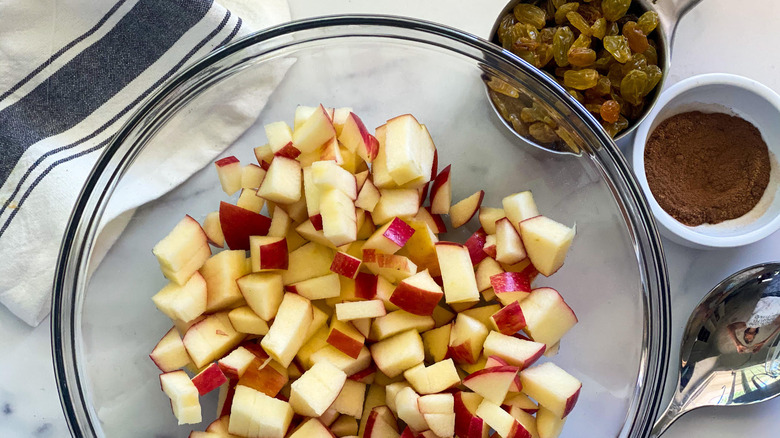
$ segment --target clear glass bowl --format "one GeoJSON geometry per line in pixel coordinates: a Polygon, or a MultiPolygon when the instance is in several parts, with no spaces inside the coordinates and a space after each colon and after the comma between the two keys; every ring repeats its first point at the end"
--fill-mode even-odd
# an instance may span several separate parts
{"type": "MultiPolygon", "coordinates": [[[[649,208],[622,155],[594,119],[554,82],[516,57],[476,37],[439,25],[397,18],[356,16],[323,18],[284,25],[248,37],[208,56],[168,83],[123,128],[105,150],[76,205],[62,248],[55,285],[52,326],[56,374],[63,406],[74,437],[187,436],[190,426],[177,426],[166,397],[160,392],[157,369],[147,356],[171,322],[156,310],[150,299],[165,283],[150,249],[186,213],[201,221],[224,197],[211,164],[166,195],[139,208],[101,262],[100,223],[128,202],[127,196],[144,192],[143,181],[126,177],[137,171],[133,162],[142,152],[161,156],[155,176],[188,164],[186,158],[167,159],[171,139],[211,128],[204,121],[229,109],[232,99],[253,91],[275,69],[289,69],[249,129],[224,155],[236,154],[245,163],[254,159],[251,148],[264,143],[263,123],[290,119],[296,105],[352,106],[369,126],[378,126],[392,116],[410,112],[429,128],[439,150],[439,163],[453,163],[454,200],[480,189],[487,191],[483,206],[499,206],[504,195],[531,188],[543,214],[577,227],[577,236],[564,267],[555,276],[537,281],[560,289],[581,321],[565,338],[555,361],[583,381],[579,405],[568,418],[563,436],[644,437],[656,415],[668,363],[669,293],[662,249],[649,208]],[[495,113],[487,96],[484,79],[496,75],[549,109],[581,153],[557,153],[539,149],[513,134],[495,113]]],[[[204,400],[204,425],[215,416],[216,395],[212,394],[204,400]]],[[[461,239],[478,227],[475,219],[451,239],[461,239]]]]}

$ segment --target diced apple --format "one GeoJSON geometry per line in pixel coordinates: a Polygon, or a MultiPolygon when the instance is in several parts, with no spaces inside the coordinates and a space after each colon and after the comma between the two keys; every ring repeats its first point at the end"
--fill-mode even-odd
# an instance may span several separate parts
{"type": "Polygon", "coordinates": [[[341,292],[341,287],[338,275],[333,273],[309,279],[286,286],[287,291],[295,293],[304,297],[310,300],[324,299],[339,296],[341,292]]]}
{"type": "Polygon", "coordinates": [[[316,363],[298,379],[292,383],[290,404],[296,413],[307,416],[321,416],[336,399],[344,386],[346,379],[346,373],[326,361],[316,363]]]}
{"type": "Polygon", "coordinates": [[[524,392],[529,396],[538,401],[541,406],[551,411],[559,418],[564,418],[569,414],[576,404],[582,385],[580,381],[553,363],[547,362],[537,366],[525,369],[520,374],[524,392]]]}
{"type": "Polygon", "coordinates": [[[335,273],[354,280],[358,275],[361,264],[361,259],[352,256],[344,252],[339,251],[335,255],[332,263],[330,267],[330,270],[335,273]]]}
{"type": "Polygon", "coordinates": [[[480,223],[483,228],[487,234],[496,234],[496,229],[495,225],[497,221],[507,216],[502,208],[481,207],[478,215],[480,223]]]}
{"type": "Polygon", "coordinates": [[[335,189],[339,190],[345,194],[353,201],[357,198],[357,185],[355,176],[332,161],[319,161],[312,164],[311,169],[312,181],[317,188],[320,194],[328,190],[335,189]]]}
{"type": "MultiPolygon", "coordinates": [[[[270,397],[276,397],[289,380],[287,369],[275,361],[269,358],[261,359],[259,355],[257,358],[252,361],[247,369],[237,382],[238,385],[246,386],[254,389],[270,397]]],[[[253,344],[244,344],[248,346],[253,344]]]]}
{"type": "Polygon", "coordinates": [[[333,258],[333,251],[326,247],[313,242],[310,242],[291,252],[288,257],[289,261],[287,270],[282,273],[282,280],[285,285],[294,283],[311,278],[322,276],[330,273],[330,268],[333,258]]]}
{"type": "Polygon", "coordinates": [[[479,394],[485,399],[497,404],[501,404],[504,400],[514,379],[519,371],[519,368],[511,366],[498,366],[484,369],[471,374],[463,380],[464,386],[479,394]]]}
{"type": "Polygon", "coordinates": [[[415,220],[421,221],[427,224],[431,231],[437,234],[446,233],[447,231],[446,225],[440,215],[436,214],[436,215],[430,213],[430,207],[425,207],[419,209],[417,214],[412,218],[415,220]]]}
{"type": "Polygon", "coordinates": [[[214,211],[208,214],[204,220],[203,229],[208,239],[208,243],[220,248],[224,247],[225,239],[220,225],[219,212],[214,211]]]}
{"type": "Polygon", "coordinates": [[[521,301],[525,299],[530,295],[531,290],[529,278],[522,273],[510,272],[504,272],[490,277],[490,283],[499,301],[504,305],[508,305],[516,301],[521,301]]]}
{"type": "Polygon", "coordinates": [[[272,151],[275,153],[292,141],[292,130],[286,122],[281,121],[270,123],[265,125],[264,128],[269,145],[272,151]]]}
{"type": "MultiPolygon", "coordinates": [[[[335,401],[333,403],[331,407],[340,413],[351,417],[360,418],[362,414],[365,396],[367,385],[353,380],[349,380],[344,381],[344,385],[335,401]]],[[[357,423],[355,423],[355,433],[357,433],[357,423]]]]}
{"type": "Polygon", "coordinates": [[[327,110],[321,104],[300,126],[296,126],[293,133],[292,139],[295,146],[304,153],[312,152],[313,151],[335,136],[336,132],[327,110]]]}
{"type": "Polygon", "coordinates": [[[506,335],[511,335],[526,327],[526,321],[520,302],[514,301],[492,315],[491,314],[490,320],[494,329],[499,332],[506,335]]]}
{"type": "Polygon", "coordinates": [[[334,109],[332,120],[338,136],[340,136],[343,131],[345,123],[352,112],[354,108],[348,107],[342,107],[334,109]]]}
{"type": "Polygon", "coordinates": [[[281,303],[284,295],[282,280],[281,275],[273,273],[252,273],[237,279],[236,283],[243,297],[246,301],[249,307],[261,318],[268,321],[274,318],[281,303]]]}
{"type": "Polygon", "coordinates": [[[565,302],[563,298],[554,288],[539,288],[533,290],[527,299],[520,303],[527,326],[524,330],[535,341],[551,346],[557,344],[563,336],[567,332],[579,321],[573,311],[565,302]]]}
{"type": "Polygon", "coordinates": [[[447,356],[449,340],[452,324],[447,324],[440,327],[423,332],[422,337],[427,361],[434,362],[438,362],[444,360],[447,356]]]}
{"type": "Polygon", "coordinates": [[[444,293],[447,303],[458,303],[475,301],[479,300],[479,291],[477,287],[470,256],[467,248],[461,245],[450,242],[438,242],[436,245],[436,252],[442,276],[444,293]]]}
{"type": "Polygon", "coordinates": [[[269,270],[283,270],[288,268],[288,257],[287,242],[284,237],[250,236],[250,253],[251,267],[253,272],[257,272],[269,270]]]}
{"type": "Polygon", "coordinates": [[[168,331],[156,345],[149,356],[161,371],[166,372],[174,371],[183,367],[188,364],[191,360],[185,348],[181,338],[175,326],[168,331]]]}
{"type": "Polygon", "coordinates": [[[563,264],[566,255],[575,235],[575,230],[544,216],[536,216],[520,222],[520,234],[531,262],[537,270],[545,276],[549,276],[556,272],[563,264]]]}
{"type": "Polygon", "coordinates": [[[330,331],[327,339],[327,343],[333,346],[349,356],[356,359],[359,355],[365,343],[365,337],[353,326],[348,322],[333,320],[331,324],[330,331]]]}
{"type": "Polygon", "coordinates": [[[301,196],[302,176],[300,163],[296,160],[280,156],[276,156],[272,163],[256,195],[279,204],[291,204],[299,200],[301,196]]]}
{"type": "MultiPolygon", "coordinates": [[[[176,278],[182,280],[175,283],[183,285],[211,254],[206,234],[197,221],[189,216],[185,216],[168,235],[155,245],[152,251],[164,272],[179,273],[176,278]],[[204,254],[201,250],[204,246],[209,254],[204,254]]],[[[170,276],[166,275],[169,279],[174,280],[170,276]]]]}
{"type": "Polygon", "coordinates": [[[408,330],[408,331],[398,334],[373,344],[370,348],[371,354],[378,368],[386,375],[391,378],[416,365],[424,360],[424,350],[422,339],[416,330],[408,330]]]}
{"type": "Polygon", "coordinates": [[[532,195],[531,191],[525,191],[505,197],[502,202],[504,211],[506,216],[519,233],[519,223],[525,220],[539,215],[539,213],[532,195]]]}
{"type": "Polygon", "coordinates": [[[460,384],[460,377],[452,359],[447,359],[442,361],[435,363],[427,367],[421,363],[409,369],[404,372],[404,377],[419,394],[433,394],[441,392],[460,384]]]}
{"type": "Polygon", "coordinates": [[[265,176],[266,172],[263,168],[253,163],[250,163],[242,168],[241,181],[241,187],[245,189],[257,189],[261,184],[265,176]]]}
{"type": "Polygon", "coordinates": [[[478,407],[476,412],[477,416],[481,418],[500,436],[506,438],[531,438],[535,436],[523,426],[511,415],[502,409],[499,405],[487,400],[483,400],[478,407]]]}
{"type": "Polygon", "coordinates": [[[483,248],[483,250],[489,257],[494,258],[497,256],[497,248],[496,246],[497,242],[496,235],[487,235],[483,248]]]}
{"type": "Polygon", "coordinates": [[[465,241],[464,246],[468,249],[472,264],[476,265],[483,261],[489,255],[483,250],[488,236],[482,228],[480,228],[465,241]]]}
{"type": "Polygon", "coordinates": [[[231,310],[228,315],[233,326],[238,332],[255,335],[266,335],[269,329],[267,322],[261,318],[248,307],[250,306],[242,306],[231,310]]]}
{"type": "Polygon", "coordinates": [[[229,433],[241,436],[250,436],[276,438],[284,437],[292,420],[294,412],[289,403],[269,396],[246,386],[237,385],[232,404],[229,425],[229,433]]]}
{"type": "Polygon", "coordinates": [[[451,223],[454,228],[458,228],[468,222],[478,211],[484,197],[484,191],[481,190],[451,206],[449,212],[451,223]]]}
{"type": "Polygon", "coordinates": [[[241,292],[236,281],[243,276],[249,273],[249,267],[246,260],[245,251],[241,250],[230,250],[217,253],[206,261],[200,271],[206,283],[207,293],[207,304],[206,311],[211,312],[232,307],[243,299],[241,292]]]}
{"type": "Polygon", "coordinates": [[[496,223],[496,260],[501,263],[505,263],[511,265],[519,262],[526,258],[526,252],[519,234],[508,218],[501,218],[496,223]]]}
{"type": "Polygon", "coordinates": [[[243,347],[240,346],[219,360],[218,365],[222,371],[228,378],[237,379],[241,377],[256,357],[252,352],[243,347]]]}
{"type": "Polygon", "coordinates": [[[477,320],[461,313],[457,316],[450,335],[448,355],[457,361],[474,364],[479,357],[484,343],[489,331],[484,325],[477,320]]]}
{"type": "Polygon", "coordinates": [[[355,206],[363,209],[372,213],[380,199],[380,192],[370,179],[365,181],[361,189],[355,202],[355,206]]]}
{"type": "Polygon", "coordinates": [[[313,353],[310,359],[313,364],[324,361],[328,362],[340,369],[347,375],[351,375],[368,367],[371,363],[371,353],[367,347],[362,348],[357,358],[353,358],[345,354],[331,345],[327,345],[313,353]]]}
{"type": "Polygon", "coordinates": [[[392,282],[399,282],[406,278],[410,277],[417,272],[417,266],[410,260],[406,257],[396,254],[384,254],[372,249],[363,249],[363,260],[364,266],[374,273],[383,277],[392,282]]]}
{"type": "Polygon", "coordinates": [[[168,317],[186,322],[192,321],[206,310],[207,304],[207,285],[206,281],[200,273],[195,272],[185,284],[181,286],[171,282],[151,298],[155,306],[168,317]]]}
{"type": "Polygon", "coordinates": [[[419,210],[419,195],[416,189],[380,189],[380,198],[372,212],[372,219],[376,225],[382,225],[396,217],[405,218],[410,218],[416,215],[419,210]]]}
{"type": "Polygon", "coordinates": [[[239,198],[236,203],[236,206],[259,214],[263,208],[265,204],[265,200],[261,198],[256,195],[256,189],[241,189],[240,193],[239,198]]]}
{"type": "Polygon", "coordinates": [[[286,368],[290,363],[304,342],[304,337],[312,321],[312,306],[309,300],[296,294],[286,293],[267,335],[262,338],[261,345],[270,356],[286,368]]]}
{"type": "Polygon", "coordinates": [[[387,406],[377,406],[372,409],[366,420],[364,430],[361,436],[365,438],[395,438],[399,437],[398,428],[395,417],[387,406]]]}
{"type": "MultiPolygon", "coordinates": [[[[422,162],[418,159],[419,151],[423,146],[424,139],[422,129],[419,123],[413,116],[407,114],[390,119],[386,124],[385,143],[384,150],[388,172],[396,184],[401,185],[418,178],[427,176],[422,162]]],[[[431,172],[429,167],[426,172],[431,172]]]]}
{"type": "Polygon", "coordinates": [[[212,391],[228,381],[223,373],[217,363],[213,363],[191,379],[197,389],[200,396],[202,396],[212,391]]]}
{"type": "Polygon", "coordinates": [[[229,156],[216,161],[215,164],[219,180],[223,190],[228,196],[232,195],[241,188],[241,165],[238,159],[234,156],[229,156]]]}
{"type": "Polygon", "coordinates": [[[258,163],[263,170],[267,170],[274,157],[273,152],[268,144],[265,144],[254,148],[254,153],[258,163]]]}
{"type": "Polygon", "coordinates": [[[201,412],[201,408],[198,397],[198,390],[184,371],[179,370],[161,374],[159,378],[163,392],[170,398],[173,412],[178,421],[179,425],[186,424],[195,424],[202,421],[201,412]]]}
{"type": "Polygon", "coordinates": [[[352,152],[356,152],[364,161],[371,163],[376,157],[379,150],[379,145],[378,141],[374,136],[370,134],[360,118],[351,111],[345,120],[339,136],[339,140],[346,148],[352,152]]]}
{"type": "Polygon", "coordinates": [[[454,435],[455,423],[455,416],[454,412],[444,414],[424,414],[424,418],[428,426],[435,437],[450,437],[454,435]]]}
{"type": "Polygon", "coordinates": [[[403,421],[411,428],[416,431],[428,430],[428,426],[422,414],[419,409],[418,404],[419,395],[410,387],[406,387],[401,389],[396,396],[395,403],[399,418],[403,421]]]}
{"type": "Polygon", "coordinates": [[[451,177],[451,165],[448,165],[437,175],[431,188],[430,197],[430,201],[431,205],[430,210],[431,214],[449,214],[452,200],[451,177]]]}
{"type": "Polygon", "coordinates": [[[188,329],[183,338],[184,345],[196,368],[200,369],[210,362],[219,359],[240,343],[244,336],[233,328],[226,311],[208,315],[202,320],[188,329]]]}
{"type": "Polygon", "coordinates": [[[484,341],[483,347],[485,356],[496,356],[505,360],[511,365],[519,367],[523,369],[528,367],[541,357],[545,350],[545,344],[540,343],[502,334],[492,330],[484,341]]]}
{"type": "Polygon", "coordinates": [[[337,189],[329,189],[321,193],[320,203],[320,207],[322,218],[322,228],[324,236],[335,246],[340,246],[357,240],[357,225],[354,205],[351,199],[341,191],[337,189]]]}
{"type": "Polygon", "coordinates": [[[401,281],[394,291],[390,299],[391,302],[407,312],[417,315],[431,315],[444,294],[441,288],[433,279],[426,269],[416,274],[401,281]]]}
{"type": "Polygon", "coordinates": [[[367,301],[360,301],[340,303],[335,306],[336,310],[335,314],[337,319],[341,321],[346,321],[363,318],[374,318],[386,315],[384,304],[381,300],[369,300],[367,301]]]}
{"type": "Polygon", "coordinates": [[[368,239],[363,247],[365,249],[376,249],[387,254],[393,254],[403,247],[416,232],[414,228],[396,216],[392,220],[376,230],[374,234],[368,239]]]}
{"type": "Polygon", "coordinates": [[[270,227],[271,221],[268,217],[234,205],[221,201],[220,206],[219,214],[221,229],[224,235],[225,241],[230,248],[236,250],[249,250],[249,237],[255,235],[266,235],[270,227]]]}
{"type": "Polygon", "coordinates": [[[486,326],[490,326],[490,317],[495,313],[500,310],[501,306],[498,304],[489,304],[487,305],[482,305],[470,308],[462,311],[463,314],[471,317],[477,320],[481,323],[486,326]]]}
{"type": "Polygon", "coordinates": [[[561,433],[567,419],[562,419],[553,413],[551,410],[541,407],[536,415],[536,425],[539,438],[557,438],[561,433]]]}
{"type": "Polygon", "coordinates": [[[330,427],[330,432],[337,437],[356,437],[358,430],[358,423],[356,418],[346,415],[340,415],[336,420],[330,427]]]}
{"type": "Polygon", "coordinates": [[[499,263],[494,259],[488,257],[481,261],[476,267],[475,275],[478,288],[481,292],[493,287],[490,280],[492,276],[503,273],[504,271],[499,263]]]}
{"type": "Polygon", "coordinates": [[[479,394],[469,392],[458,391],[454,393],[454,408],[456,416],[455,432],[458,437],[473,438],[487,438],[488,434],[488,427],[481,418],[476,415],[476,412],[483,399],[479,394]]]}
{"type": "Polygon", "coordinates": [[[503,406],[506,406],[512,408],[517,408],[521,409],[530,414],[536,413],[539,409],[538,405],[525,394],[520,392],[508,395],[507,399],[503,402],[503,406]]]}
{"type": "Polygon", "coordinates": [[[334,436],[329,429],[317,418],[310,418],[305,421],[289,435],[289,438],[330,438],[334,436]]]}
{"type": "MultiPolygon", "coordinates": [[[[268,232],[268,237],[287,237],[290,229],[291,219],[284,209],[280,208],[277,208],[273,210],[272,219],[268,232]]],[[[289,247],[289,238],[287,242],[289,247]]]]}

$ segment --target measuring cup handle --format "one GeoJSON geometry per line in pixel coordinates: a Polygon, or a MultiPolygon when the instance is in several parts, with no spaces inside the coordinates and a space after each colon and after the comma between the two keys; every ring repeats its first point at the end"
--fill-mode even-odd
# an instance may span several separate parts
{"type": "Polygon", "coordinates": [[[660,25],[668,39],[667,44],[671,48],[678,22],[687,12],[702,0],[651,0],[652,8],[658,13],[659,17],[660,25]]]}

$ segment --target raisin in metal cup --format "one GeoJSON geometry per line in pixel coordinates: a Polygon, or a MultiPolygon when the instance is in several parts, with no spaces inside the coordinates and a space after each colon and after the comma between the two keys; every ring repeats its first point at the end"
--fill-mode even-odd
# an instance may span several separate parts
{"type": "MultiPolygon", "coordinates": [[[[658,64],[664,74],[652,92],[646,96],[645,104],[640,115],[634,120],[629,122],[628,127],[624,129],[615,136],[613,140],[618,141],[632,134],[653,109],[663,87],[670,64],[671,49],[677,25],[682,16],[702,0],[633,0],[630,11],[640,13],[651,10],[658,14],[659,22],[656,32],[658,64]]],[[[554,150],[558,152],[579,152],[576,145],[571,145],[564,137],[561,141],[547,143],[543,141],[534,141],[524,129],[518,129],[518,124],[506,119],[496,105],[495,99],[493,99],[495,108],[505,125],[523,137],[540,147],[554,150]]],[[[503,16],[512,11],[515,6],[520,3],[539,3],[535,1],[523,0],[511,0],[500,12],[487,35],[487,39],[494,43],[499,45],[497,32],[503,16]]]]}

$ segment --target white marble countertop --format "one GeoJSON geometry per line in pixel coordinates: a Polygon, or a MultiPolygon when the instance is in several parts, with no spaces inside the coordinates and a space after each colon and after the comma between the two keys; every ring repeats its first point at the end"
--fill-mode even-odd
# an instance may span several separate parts
{"type": "MultiPolygon", "coordinates": [[[[753,78],[780,92],[780,76],[777,72],[776,42],[780,40],[780,29],[773,18],[780,16],[780,3],[770,0],[752,0],[747,8],[740,3],[726,0],[705,0],[680,21],[667,86],[695,74],[711,72],[729,72],[753,78]]],[[[35,329],[31,329],[0,306],[0,349],[3,353],[0,362],[0,437],[63,437],[69,434],[60,406],[51,361],[49,320],[35,329]]],[[[672,288],[673,324],[673,347],[677,345],[689,312],[706,292],[722,278],[744,267],[769,260],[780,260],[780,233],[776,233],[758,243],[735,249],[699,252],[664,241],[672,288]]],[[[290,0],[292,17],[299,18],[338,13],[383,13],[416,17],[443,23],[482,35],[489,29],[495,14],[504,6],[505,0],[458,1],[430,0],[290,0]]],[[[670,438],[692,436],[774,438],[780,429],[780,398],[763,404],[738,408],[706,408],[686,415],[664,436],[670,438]]],[[[672,387],[676,378],[676,366],[672,367],[668,388],[672,387]]]]}

